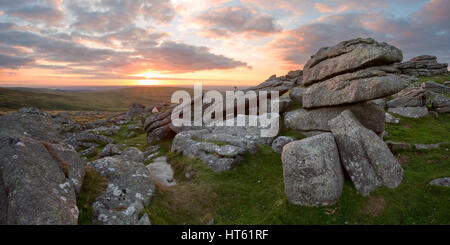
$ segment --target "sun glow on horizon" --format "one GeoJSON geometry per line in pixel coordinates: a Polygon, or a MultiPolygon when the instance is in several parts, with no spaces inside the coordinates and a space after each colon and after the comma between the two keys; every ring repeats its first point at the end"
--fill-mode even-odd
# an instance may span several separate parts
{"type": "Polygon", "coordinates": [[[160,85],[161,83],[160,81],[154,80],[139,80],[138,83],[138,85],[146,86],[151,85],[160,85]]]}

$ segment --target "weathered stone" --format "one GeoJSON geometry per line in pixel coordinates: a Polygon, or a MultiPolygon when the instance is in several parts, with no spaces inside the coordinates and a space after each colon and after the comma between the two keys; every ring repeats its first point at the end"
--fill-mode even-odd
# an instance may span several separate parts
{"type": "Polygon", "coordinates": [[[441,84],[431,81],[427,81],[425,84],[425,89],[432,92],[445,94],[445,93],[449,94],[450,92],[450,87],[449,87],[445,85],[441,84]]]}
{"type": "Polygon", "coordinates": [[[122,152],[120,148],[117,145],[113,144],[107,144],[102,151],[99,156],[99,158],[101,158],[109,156],[120,155],[122,152]]]}
{"type": "Polygon", "coordinates": [[[414,147],[416,150],[424,150],[435,149],[440,148],[440,144],[415,144],[414,147]]]}
{"type": "Polygon", "coordinates": [[[93,205],[93,222],[97,224],[112,225],[133,225],[140,224],[139,214],[143,208],[149,204],[154,192],[154,184],[150,177],[150,172],[143,163],[143,153],[135,148],[126,148],[122,154],[111,157],[102,158],[87,164],[107,179],[108,183],[106,191],[97,198],[93,205]]]}
{"type": "Polygon", "coordinates": [[[154,159],[152,163],[148,165],[147,164],[148,171],[149,169],[151,179],[155,182],[162,184],[164,186],[171,186],[176,185],[176,182],[174,178],[174,173],[172,169],[170,164],[167,163],[167,158],[165,157],[159,157],[155,159],[154,159]]]}
{"type": "Polygon", "coordinates": [[[303,95],[305,91],[305,88],[299,87],[295,87],[290,91],[289,95],[291,99],[295,102],[303,104],[303,95]]]}
{"type": "Polygon", "coordinates": [[[347,109],[351,110],[364,126],[372,130],[378,134],[384,131],[385,114],[384,110],[375,105],[370,102],[364,103],[346,106],[332,107],[321,108],[310,110],[301,109],[289,112],[285,114],[284,121],[287,128],[303,131],[331,131],[328,121],[334,118],[347,109]]]}
{"type": "Polygon", "coordinates": [[[172,138],[175,134],[175,132],[171,129],[169,125],[166,125],[155,129],[149,133],[147,133],[147,142],[150,143],[154,143],[164,139],[172,138]]]}
{"type": "Polygon", "coordinates": [[[402,151],[406,151],[411,149],[411,145],[407,143],[403,142],[399,142],[387,141],[385,143],[393,153],[397,153],[402,151]]]}
{"type": "Polygon", "coordinates": [[[342,192],[344,178],[335,141],[331,133],[326,133],[320,135],[292,142],[284,146],[282,156],[285,191],[289,202],[297,205],[310,206],[333,205],[339,200],[342,192]]]}
{"type": "Polygon", "coordinates": [[[127,117],[130,119],[134,118],[143,114],[145,110],[145,106],[141,104],[139,104],[135,103],[131,105],[127,113],[127,117]]]}
{"type": "Polygon", "coordinates": [[[295,140],[294,138],[286,136],[280,136],[274,140],[272,144],[272,148],[275,152],[280,153],[282,153],[283,146],[295,140]]]}
{"type": "Polygon", "coordinates": [[[25,107],[18,110],[18,112],[5,115],[1,117],[0,122],[0,128],[2,132],[14,135],[23,135],[34,139],[52,143],[59,143],[61,140],[59,134],[57,125],[49,114],[43,111],[33,107],[25,107]]]}
{"type": "Polygon", "coordinates": [[[424,76],[443,75],[448,75],[448,69],[447,71],[448,64],[444,63],[438,63],[436,56],[425,55],[421,55],[410,60],[406,62],[394,64],[394,66],[401,70],[403,74],[406,74],[412,76],[424,76]]]}
{"type": "Polygon", "coordinates": [[[450,177],[444,177],[446,178],[441,178],[433,180],[428,184],[435,186],[439,186],[450,187],[450,177]]]}
{"type": "Polygon", "coordinates": [[[395,188],[401,183],[403,175],[403,170],[384,141],[372,131],[365,128],[357,119],[350,110],[346,110],[337,117],[329,121],[330,126],[337,143],[341,159],[344,166],[358,191],[364,196],[368,195],[379,186],[383,185],[389,188],[395,188]]]}
{"type": "Polygon", "coordinates": [[[400,122],[400,119],[395,117],[388,113],[385,113],[385,121],[386,123],[397,124],[400,122]]]}
{"type": "Polygon", "coordinates": [[[424,95],[425,91],[423,88],[419,87],[415,87],[411,88],[408,88],[404,89],[395,95],[395,98],[387,102],[387,106],[390,108],[401,107],[420,107],[425,105],[425,97],[424,95]]]}
{"type": "MultiPolygon", "coordinates": [[[[5,134],[1,132],[0,137],[0,171],[1,187],[3,194],[1,203],[0,214],[2,224],[33,225],[51,224],[56,225],[76,225],[79,213],[76,203],[76,188],[81,187],[81,180],[84,175],[84,167],[77,154],[70,146],[53,144],[23,136],[22,134],[5,134]]],[[[39,137],[36,133],[34,136],[39,137]]]]}
{"type": "Polygon", "coordinates": [[[304,65],[303,79],[302,83],[308,86],[316,82],[322,81],[331,77],[348,72],[352,72],[365,67],[380,65],[388,65],[396,62],[400,62],[403,58],[401,51],[395,47],[384,43],[380,43],[370,38],[366,39],[359,38],[342,42],[332,47],[326,48],[322,48],[304,65]]]}
{"type": "Polygon", "coordinates": [[[436,95],[436,96],[431,99],[432,107],[434,110],[440,113],[449,113],[450,111],[450,98],[446,96],[439,94],[436,95]]]}
{"type": "Polygon", "coordinates": [[[419,118],[427,116],[429,112],[426,106],[422,106],[424,107],[405,107],[389,108],[388,111],[390,113],[398,114],[398,115],[410,118],[419,118]]]}
{"type": "Polygon", "coordinates": [[[407,86],[407,81],[395,74],[396,69],[388,66],[383,66],[381,67],[373,67],[351,73],[342,74],[319,83],[315,83],[307,88],[303,96],[303,108],[313,108],[327,106],[332,106],[344,104],[354,103],[381,98],[397,93],[407,86]]]}

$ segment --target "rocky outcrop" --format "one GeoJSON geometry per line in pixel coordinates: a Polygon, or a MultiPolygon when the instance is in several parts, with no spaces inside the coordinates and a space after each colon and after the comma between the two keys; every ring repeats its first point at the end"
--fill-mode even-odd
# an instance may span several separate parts
{"type": "Polygon", "coordinates": [[[407,75],[414,76],[425,76],[444,75],[448,74],[448,64],[444,63],[437,63],[437,56],[426,55],[422,55],[412,59],[409,61],[395,64],[395,67],[401,70],[402,73],[407,75]]]}
{"type": "Polygon", "coordinates": [[[284,118],[285,127],[305,132],[316,131],[323,131],[331,132],[328,121],[334,118],[347,109],[352,111],[358,119],[365,127],[370,129],[379,134],[384,131],[385,114],[384,109],[371,102],[364,103],[346,106],[328,107],[320,108],[311,110],[301,109],[296,110],[285,113],[284,118]]]}
{"type": "Polygon", "coordinates": [[[332,47],[321,48],[306,64],[304,68],[303,83],[307,86],[317,82],[320,82],[335,76],[347,73],[351,73],[358,70],[372,66],[387,65],[401,61],[403,57],[401,51],[395,47],[384,43],[380,43],[370,38],[366,39],[361,38],[351,39],[353,40],[344,41],[332,47]]]}
{"type": "Polygon", "coordinates": [[[83,131],[84,132],[66,133],[62,135],[62,139],[67,143],[71,145],[77,150],[84,148],[89,148],[95,146],[108,145],[106,144],[114,143],[112,139],[105,136],[83,131]]]}
{"type": "Polygon", "coordinates": [[[339,157],[339,155],[333,135],[329,133],[325,133],[320,135],[292,142],[284,146],[282,156],[285,191],[289,202],[294,204],[306,206],[318,206],[335,204],[340,198],[342,191],[344,179],[339,157]]]}
{"type": "Polygon", "coordinates": [[[389,188],[395,188],[401,183],[403,175],[403,170],[384,141],[372,131],[365,128],[357,119],[350,110],[346,110],[337,117],[329,121],[330,126],[337,143],[342,163],[350,177],[356,188],[362,195],[367,196],[379,186],[385,186],[389,188]]]}
{"type": "Polygon", "coordinates": [[[450,177],[444,177],[446,178],[441,178],[433,180],[429,183],[430,185],[435,186],[439,186],[450,187],[450,177]]]}
{"type": "Polygon", "coordinates": [[[305,89],[301,87],[295,87],[290,91],[289,95],[292,101],[302,104],[303,102],[303,95],[305,91],[305,89]]]}
{"type": "MultiPolygon", "coordinates": [[[[196,127],[193,126],[189,127],[177,127],[171,124],[171,115],[173,111],[173,107],[165,111],[153,114],[146,118],[144,125],[144,129],[147,134],[147,139],[148,143],[153,143],[163,139],[172,138],[178,133],[183,131],[198,130],[206,128],[202,126],[196,127]]],[[[266,91],[270,95],[270,91],[278,91],[280,96],[285,93],[290,89],[301,84],[303,71],[299,70],[289,72],[287,75],[279,77],[274,75],[262,83],[256,86],[245,89],[242,92],[255,91],[259,96],[258,92],[266,91]]],[[[286,109],[290,102],[289,98],[281,98],[278,100],[280,111],[282,111],[286,109]]],[[[247,99],[244,103],[245,114],[249,115],[250,106],[247,99]]],[[[233,117],[237,116],[237,112],[236,112],[238,105],[236,105],[231,108],[234,112],[233,117]]],[[[226,116],[227,109],[225,104],[223,110],[224,114],[224,118],[230,118],[226,116]]],[[[210,105],[203,105],[202,110],[204,111],[210,105]]],[[[194,98],[190,103],[194,105],[194,98]]],[[[268,112],[270,112],[270,108],[268,108],[268,112]]],[[[202,98],[196,98],[197,100],[202,98]]]]}
{"type": "Polygon", "coordinates": [[[391,65],[402,60],[402,52],[398,49],[385,43],[380,43],[370,38],[366,39],[359,38],[340,43],[332,47],[320,49],[307,63],[304,70],[303,83],[306,87],[302,97],[303,109],[285,114],[285,123],[288,128],[299,130],[306,133],[313,132],[326,132],[331,130],[327,122],[346,110],[351,110],[365,127],[379,134],[383,133],[385,120],[384,100],[377,100],[399,92],[407,86],[407,80],[400,76],[400,71],[391,65]]]}
{"type": "Polygon", "coordinates": [[[444,96],[446,95],[437,94],[437,95],[433,97],[431,101],[433,110],[437,111],[439,113],[450,113],[450,97],[444,96]]]}
{"type": "Polygon", "coordinates": [[[361,70],[355,72],[342,74],[314,84],[307,88],[303,96],[303,108],[314,108],[328,106],[332,106],[362,102],[385,97],[396,93],[406,87],[406,81],[400,78],[398,70],[389,66],[381,66],[377,67],[372,67],[361,70]]]}
{"type": "Polygon", "coordinates": [[[135,103],[133,104],[132,104],[127,112],[126,117],[131,120],[132,119],[138,116],[142,116],[144,114],[146,107],[145,105],[135,103]]]}
{"type": "MultiPolygon", "coordinates": [[[[171,150],[175,152],[179,152],[188,157],[194,158],[198,158],[207,163],[207,165],[216,171],[224,171],[232,169],[242,161],[244,152],[249,152],[254,155],[257,151],[257,145],[262,144],[271,145],[275,137],[261,137],[261,130],[266,129],[266,125],[249,126],[249,116],[239,115],[238,118],[243,118],[246,122],[245,126],[219,126],[209,127],[200,130],[184,131],[177,134],[174,139],[171,150]]],[[[280,116],[272,114],[274,116],[278,116],[278,121],[280,116]]]]}
{"type": "Polygon", "coordinates": [[[155,188],[150,176],[150,172],[143,163],[144,154],[136,148],[131,147],[124,150],[121,155],[102,158],[87,164],[107,179],[108,183],[106,191],[97,198],[93,205],[93,222],[97,224],[108,225],[136,225],[144,223],[148,217],[139,217],[141,210],[150,203],[155,188]]]}
{"type": "Polygon", "coordinates": [[[24,108],[15,113],[0,117],[0,181],[1,198],[0,207],[0,223],[5,224],[77,224],[79,211],[76,205],[76,196],[80,190],[85,171],[85,164],[80,158],[72,146],[63,142],[58,133],[59,129],[48,114],[35,108],[24,108]]]}
{"type": "Polygon", "coordinates": [[[111,156],[120,155],[122,153],[121,149],[116,145],[111,143],[107,145],[106,145],[103,149],[99,156],[99,158],[101,158],[111,156]]]}

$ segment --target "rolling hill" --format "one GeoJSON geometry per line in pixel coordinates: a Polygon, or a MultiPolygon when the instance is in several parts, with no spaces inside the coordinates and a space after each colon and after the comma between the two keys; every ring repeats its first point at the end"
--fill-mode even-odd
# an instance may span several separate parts
{"type": "Polygon", "coordinates": [[[84,92],[56,91],[41,89],[0,88],[0,109],[7,110],[13,110],[18,109],[24,106],[34,106],[46,110],[95,110],[118,111],[126,110],[132,103],[138,103],[146,105],[151,105],[170,101],[172,93],[181,89],[188,91],[192,94],[194,90],[174,87],[133,87],[131,88],[125,88],[84,92]]]}

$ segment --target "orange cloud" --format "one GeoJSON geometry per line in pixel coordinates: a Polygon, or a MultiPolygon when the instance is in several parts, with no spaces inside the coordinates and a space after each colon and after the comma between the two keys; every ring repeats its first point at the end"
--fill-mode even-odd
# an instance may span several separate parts
{"type": "Polygon", "coordinates": [[[315,3],[315,6],[316,10],[317,10],[321,13],[327,13],[334,12],[337,10],[332,6],[327,4],[319,3],[315,3]]]}

